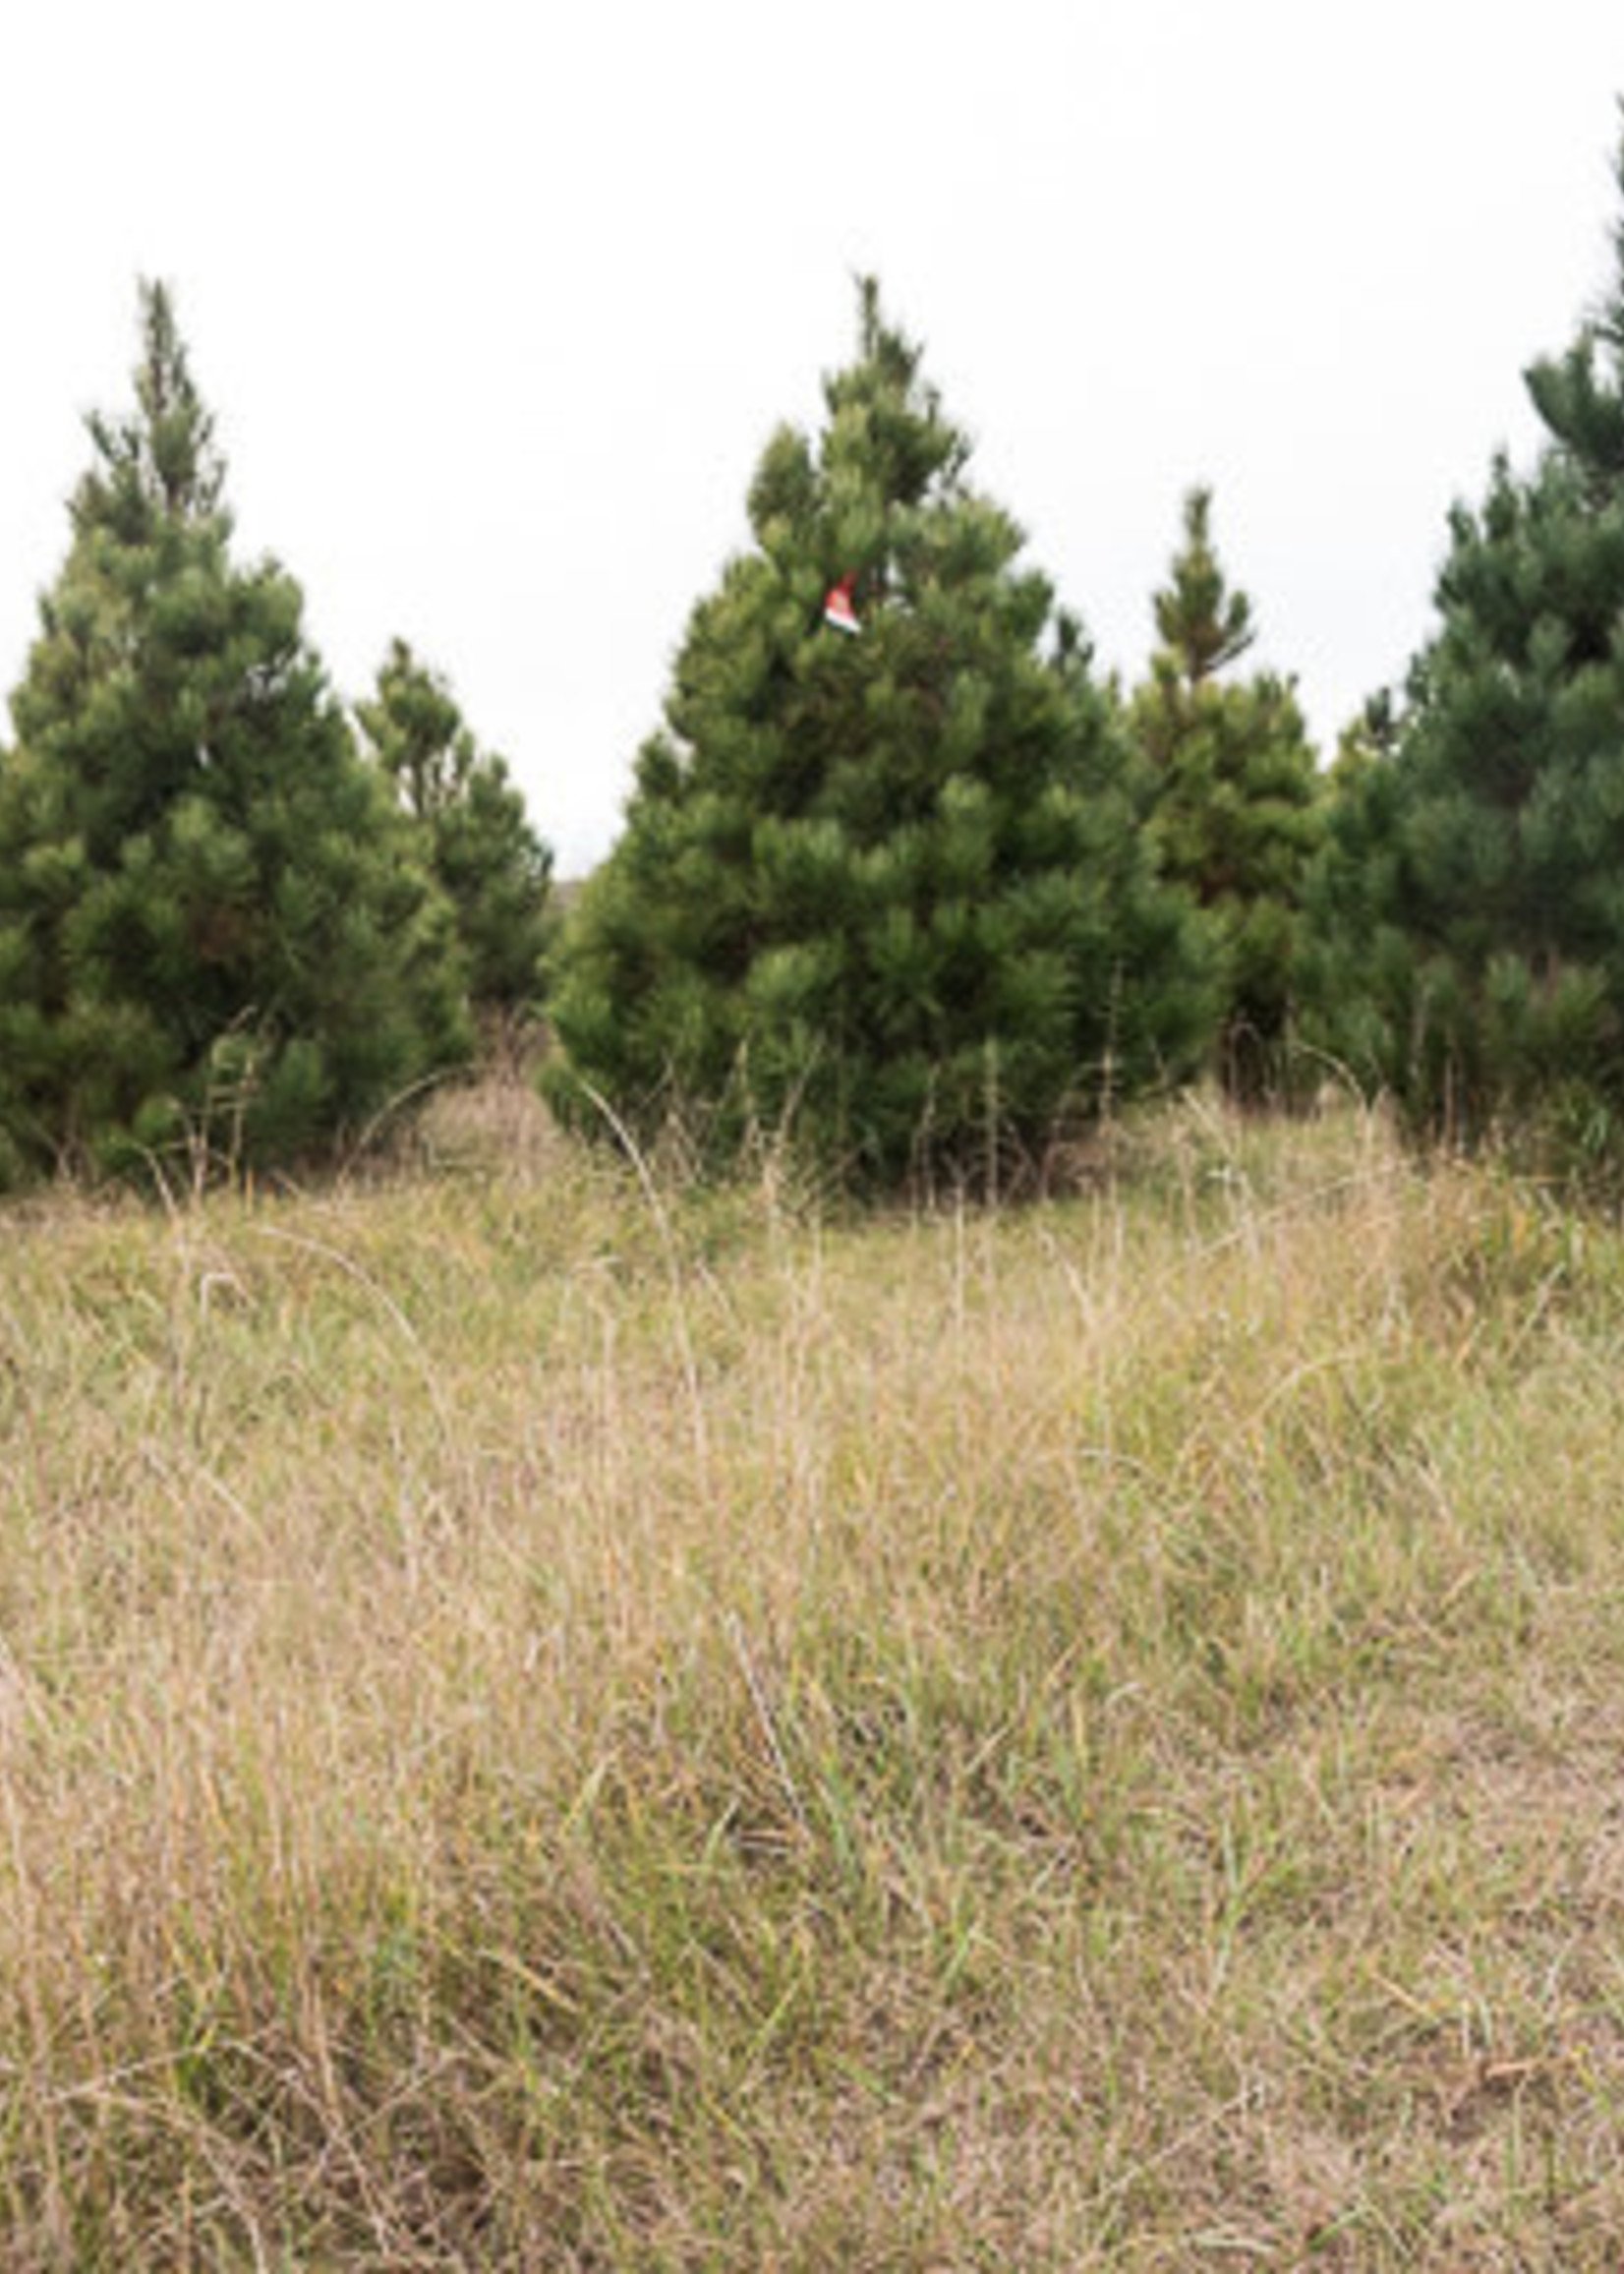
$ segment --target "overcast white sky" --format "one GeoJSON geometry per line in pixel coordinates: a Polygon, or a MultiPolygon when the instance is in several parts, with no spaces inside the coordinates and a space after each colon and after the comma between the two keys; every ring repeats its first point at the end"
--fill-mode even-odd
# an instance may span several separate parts
{"type": "Polygon", "coordinates": [[[760,448],[780,419],[817,423],[820,379],[852,350],[855,271],[872,268],[975,449],[971,476],[1014,513],[1108,666],[1139,673],[1185,489],[1209,481],[1220,554],[1256,606],[1260,661],[1294,672],[1322,744],[1424,637],[1450,500],[1479,495],[1494,447],[1533,448],[1522,369],[1566,342],[1608,277],[1624,40],[1621,0],[1016,0],[662,1],[662,5],[296,0],[250,12],[209,0],[55,0],[7,8],[0,35],[5,336],[0,384],[0,686],[14,686],[68,536],[64,502],[90,456],[83,414],[129,401],[138,275],[167,277],[226,456],[242,554],[273,553],[304,584],[309,631],[345,697],[363,695],[395,632],[447,673],[477,735],[507,755],[565,875],[605,852],[690,606],[746,537],[743,500],[760,448]]]}

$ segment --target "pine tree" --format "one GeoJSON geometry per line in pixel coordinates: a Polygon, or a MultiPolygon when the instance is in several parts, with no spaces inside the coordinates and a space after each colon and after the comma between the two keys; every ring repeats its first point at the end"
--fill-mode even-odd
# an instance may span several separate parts
{"type": "Polygon", "coordinates": [[[528,822],[524,802],[501,756],[479,749],[444,679],[418,661],[408,644],[396,638],[379,671],[375,700],[357,706],[357,718],[377,761],[392,781],[403,807],[420,829],[431,870],[452,905],[469,971],[472,1002],[483,1015],[511,1018],[535,1011],[542,993],[542,965],[551,931],[548,906],[552,858],[528,822]]]}
{"type": "Polygon", "coordinates": [[[181,1142],[223,1146],[242,1164],[303,1157],[376,1111],[398,1089],[467,1050],[463,988],[448,909],[425,873],[379,778],[361,761],[302,630],[299,587],[271,562],[245,570],[233,564],[220,460],[164,287],[144,285],[135,412],[88,422],[96,458],[71,500],[71,544],[12,706],[17,742],[0,775],[0,1179],[62,1164],[117,1166],[181,1142]]]}
{"type": "Polygon", "coordinates": [[[1356,766],[1338,786],[1329,848],[1315,888],[1316,978],[1326,1038],[1364,1079],[1386,1083],[1417,1127],[1471,1140],[1490,1131],[1562,1146],[1616,1147],[1624,1112],[1624,226],[1618,228],[1613,295],[1564,357],[1535,366],[1527,381],[1547,437],[1529,476],[1496,459],[1480,508],[1456,507],[1436,595],[1438,629],[1412,668],[1394,747],[1356,766]]]}
{"type": "Polygon", "coordinates": [[[713,1140],[725,1149],[752,1123],[784,1126],[846,1176],[888,1182],[915,1172],[990,1173],[1001,1145],[1037,1149],[1067,1112],[1085,1114],[1184,1072],[1204,1038],[1207,1006],[1189,902],[1161,886],[1136,822],[1129,758],[1075,624],[1056,614],[1048,581],[1016,561],[1024,540],[1009,515],[966,484],[967,442],[920,376],[920,351],[883,319],[875,285],[863,283],[857,359],[826,382],[827,423],[816,444],[785,427],[767,445],[747,499],[753,542],[692,612],[659,733],[642,749],[622,838],[584,895],[568,933],[552,1014],[569,1061],[550,1086],[564,1105],[590,1087],[639,1130],[674,1103],[705,1108],[713,1140]],[[824,614],[832,590],[855,612],[855,636],[824,614]]]}
{"type": "Polygon", "coordinates": [[[1223,974],[1223,1008],[1217,1041],[1217,1071],[1232,1095],[1256,1099],[1282,1083],[1299,906],[1318,829],[1315,759],[1292,684],[1266,672],[1238,683],[1217,676],[1246,653],[1255,637],[1249,598],[1229,588],[1210,538],[1210,492],[1196,488],[1184,502],[1184,544],[1173,561],[1169,586],[1153,598],[1160,642],[1148,679],[1131,700],[1129,724],[1150,766],[1152,826],[1168,876],[1186,886],[1213,920],[1223,974]]]}

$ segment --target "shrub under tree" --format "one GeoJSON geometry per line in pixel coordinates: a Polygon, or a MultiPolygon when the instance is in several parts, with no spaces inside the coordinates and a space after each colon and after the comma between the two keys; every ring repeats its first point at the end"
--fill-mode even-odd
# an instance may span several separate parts
{"type": "Polygon", "coordinates": [[[1057,613],[1047,579],[1018,562],[1023,537],[1008,514],[966,483],[968,444],[920,376],[920,352],[882,317],[875,285],[862,284],[857,358],[826,383],[827,422],[816,443],[785,427],[768,443],[748,495],[752,542],[692,612],[659,732],[642,750],[620,839],[574,912],[551,1009],[568,1059],[549,1084],[564,1107],[595,1114],[594,1091],[634,1131],[647,1132],[672,1107],[698,1112],[712,1146],[726,1151],[749,1127],[785,1128],[843,1177],[890,1183],[916,1171],[980,1176],[1008,1145],[1031,1154],[1064,1123],[1187,1072],[1205,1045],[1210,1013],[1196,921],[1186,897],[1163,886],[1138,824],[1130,754],[1074,624],[1057,613]],[[838,588],[860,626],[853,635],[826,617],[825,597],[838,588]]]}
{"type": "Polygon", "coordinates": [[[276,564],[236,565],[211,422],[194,386],[166,289],[145,285],[133,414],[88,422],[96,457],[71,501],[71,548],[40,607],[40,631],[12,703],[16,742],[0,764],[0,1182],[58,1166],[117,1167],[181,1144],[221,1149],[243,1165],[308,1158],[469,1046],[465,992],[450,908],[430,880],[379,773],[362,761],[303,630],[300,589],[276,564]]]}

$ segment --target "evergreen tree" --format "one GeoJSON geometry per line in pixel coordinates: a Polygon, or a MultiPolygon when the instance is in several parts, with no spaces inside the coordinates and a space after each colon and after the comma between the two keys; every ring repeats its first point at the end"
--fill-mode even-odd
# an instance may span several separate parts
{"type": "Polygon", "coordinates": [[[232,563],[220,461],[164,288],[145,285],[134,414],[88,422],[96,457],[70,504],[72,540],[12,707],[17,741],[0,781],[0,1181],[65,1162],[112,1166],[180,1141],[222,1143],[243,1163],[302,1156],[374,1112],[401,1087],[466,1051],[467,1029],[450,912],[422,868],[380,779],[361,761],[302,630],[300,590],[274,563],[244,570],[232,563]]]}
{"type": "Polygon", "coordinates": [[[1197,488],[1185,499],[1184,545],[1173,560],[1170,585],[1153,599],[1160,643],[1148,679],[1131,700],[1129,724],[1151,768],[1152,826],[1168,876],[1186,886],[1213,920],[1223,974],[1223,1007],[1217,1042],[1218,1072],[1231,1094],[1253,1099],[1280,1084],[1291,1003],[1291,976],[1301,897],[1318,827],[1316,764],[1292,684],[1266,672],[1242,682],[1220,682],[1218,674],[1244,655],[1255,638],[1249,598],[1229,589],[1211,541],[1209,491],[1197,488]]]}
{"type": "Polygon", "coordinates": [[[478,748],[443,678],[419,662],[408,645],[396,638],[378,673],[376,699],[356,707],[360,725],[377,760],[394,783],[399,800],[421,830],[431,869],[453,908],[468,966],[473,1004],[482,1013],[514,1016],[535,1010],[542,990],[542,962],[549,938],[548,901],[552,859],[528,822],[524,801],[501,757],[478,748]]]}
{"type": "Polygon", "coordinates": [[[1619,227],[1613,295],[1564,358],[1537,365],[1528,381],[1547,437],[1529,477],[1497,459],[1480,508],[1456,507],[1437,590],[1438,629],[1412,669],[1394,748],[1370,753],[1338,783],[1329,845],[1315,885],[1315,975],[1325,1038],[1367,1080],[1388,1084],[1416,1126],[1471,1139],[1492,1129],[1554,1134],[1563,1145],[1615,1142],[1624,1102],[1624,227],[1619,227]]]}
{"type": "Polygon", "coordinates": [[[1023,538],[1007,513],[966,485],[967,442],[920,377],[920,352],[882,318],[876,286],[862,284],[857,359],[826,382],[827,423],[816,444],[785,427],[768,444],[748,495],[753,543],[693,611],[666,707],[666,728],[642,749],[622,838],[582,898],[567,935],[553,1014],[569,1062],[549,1086],[566,1106],[589,1086],[638,1129],[675,1102],[705,1106],[715,1141],[727,1146],[751,1121],[785,1124],[844,1174],[888,1182],[919,1169],[990,1173],[997,1140],[1037,1148],[1068,1110],[1087,1113],[1186,1070],[1204,1040],[1207,1005],[1189,904],[1161,885],[1136,821],[1129,758],[1074,623],[1055,615],[1049,583],[1016,563],[1023,538]]]}

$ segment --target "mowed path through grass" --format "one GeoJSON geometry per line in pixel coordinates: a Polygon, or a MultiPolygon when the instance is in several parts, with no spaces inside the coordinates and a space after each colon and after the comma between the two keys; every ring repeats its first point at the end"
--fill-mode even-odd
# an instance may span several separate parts
{"type": "Polygon", "coordinates": [[[773,1192],[667,1193],[532,1128],[511,1099],[505,1150],[448,1117],[449,1167],[321,1195],[14,1209],[0,1251],[0,2263],[9,2268],[1096,2269],[1616,2267],[1624,2215],[1624,1242],[1485,1171],[1416,1168],[1362,1117],[1251,1130],[1192,1108],[1118,1144],[1083,1196],[1026,1210],[822,1223],[773,1192]]]}

